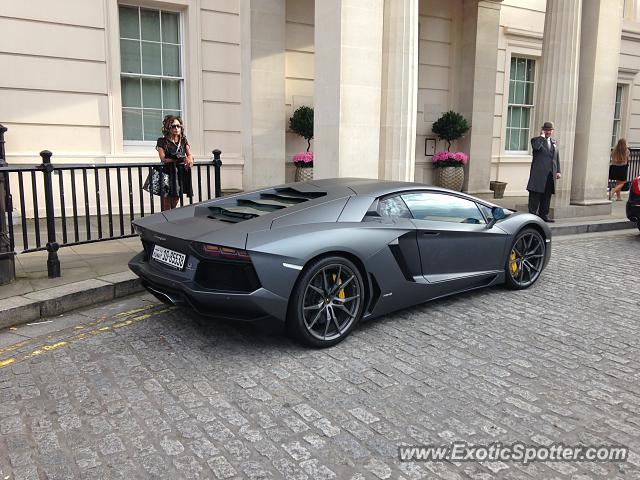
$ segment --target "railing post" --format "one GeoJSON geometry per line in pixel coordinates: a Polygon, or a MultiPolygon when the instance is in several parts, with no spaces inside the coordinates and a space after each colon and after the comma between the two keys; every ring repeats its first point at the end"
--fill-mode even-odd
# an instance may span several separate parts
{"type": "Polygon", "coordinates": [[[57,253],[59,246],[56,240],[53,194],[52,177],[54,168],[51,162],[52,152],[45,150],[40,152],[43,162],[40,168],[43,172],[44,177],[45,197],[47,224],[48,242],[46,246],[48,252],[47,269],[49,278],[55,278],[60,277],[60,263],[57,253]]]}
{"type": "MultiPolygon", "coordinates": [[[[15,253],[11,247],[11,242],[9,238],[8,228],[6,215],[7,209],[11,207],[7,194],[8,190],[5,186],[5,173],[0,171],[0,285],[9,283],[15,279],[15,253]]],[[[4,134],[8,129],[0,124],[0,167],[7,166],[5,155],[5,145],[4,134]]]]}
{"type": "Polygon", "coordinates": [[[221,197],[221,180],[220,176],[222,163],[221,158],[221,150],[215,148],[212,152],[214,157],[213,160],[215,179],[214,187],[215,189],[215,197],[217,198],[221,197]]]}
{"type": "Polygon", "coordinates": [[[634,179],[635,177],[640,175],[640,147],[631,147],[630,150],[629,166],[628,171],[628,175],[627,179],[630,181],[634,179]]]}

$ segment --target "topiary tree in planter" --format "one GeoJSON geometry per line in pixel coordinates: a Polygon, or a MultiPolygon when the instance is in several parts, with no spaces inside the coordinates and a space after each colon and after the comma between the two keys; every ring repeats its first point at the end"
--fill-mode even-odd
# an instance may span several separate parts
{"type": "Polygon", "coordinates": [[[447,151],[450,151],[450,148],[453,141],[464,136],[470,128],[470,126],[465,118],[459,113],[452,111],[448,111],[441,116],[432,126],[432,131],[442,140],[446,140],[448,143],[447,151]]]}
{"type": "Polygon", "coordinates": [[[289,120],[289,128],[290,130],[306,139],[308,143],[307,152],[310,150],[310,140],[313,139],[314,133],[314,111],[312,107],[302,106],[295,110],[294,114],[289,120]]]}

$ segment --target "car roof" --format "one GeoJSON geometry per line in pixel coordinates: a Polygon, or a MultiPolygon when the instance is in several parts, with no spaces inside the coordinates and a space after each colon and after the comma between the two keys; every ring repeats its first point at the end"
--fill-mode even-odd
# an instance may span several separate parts
{"type": "Polygon", "coordinates": [[[413,188],[421,186],[426,187],[426,185],[409,182],[392,181],[375,179],[342,177],[343,178],[330,178],[318,180],[313,180],[307,183],[312,184],[323,190],[327,191],[328,194],[332,194],[334,190],[341,190],[346,187],[352,190],[355,194],[372,195],[384,194],[387,191],[394,191],[404,189],[403,187],[411,186],[413,188]]]}
{"type": "MultiPolygon", "coordinates": [[[[331,196],[344,194],[345,189],[349,189],[359,196],[379,197],[390,194],[397,193],[404,191],[427,190],[452,194],[488,205],[493,205],[490,201],[477,198],[465,193],[453,191],[439,187],[422,183],[384,180],[363,178],[331,178],[304,182],[316,187],[331,196]]],[[[288,186],[297,186],[301,183],[295,184],[288,184],[288,186]]]]}

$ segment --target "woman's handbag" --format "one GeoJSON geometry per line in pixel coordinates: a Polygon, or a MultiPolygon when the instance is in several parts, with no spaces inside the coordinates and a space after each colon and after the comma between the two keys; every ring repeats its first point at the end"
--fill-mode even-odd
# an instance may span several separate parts
{"type": "Polygon", "coordinates": [[[169,190],[169,174],[165,173],[162,165],[158,165],[153,167],[150,173],[144,183],[143,188],[146,191],[155,195],[164,196],[168,196],[169,190]]]}

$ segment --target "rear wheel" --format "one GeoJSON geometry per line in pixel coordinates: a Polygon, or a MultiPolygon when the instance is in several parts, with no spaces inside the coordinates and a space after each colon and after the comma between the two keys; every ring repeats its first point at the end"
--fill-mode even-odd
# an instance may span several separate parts
{"type": "Polygon", "coordinates": [[[543,268],[546,248],[545,240],[539,232],[533,229],[523,229],[516,237],[509,252],[509,256],[506,263],[506,283],[509,288],[516,289],[524,289],[529,287],[537,281],[543,268]]]}
{"type": "Polygon", "coordinates": [[[316,347],[328,347],[338,343],[348,336],[360,319],[364,303],[364,284],[358,268],[347,258],[335,256],[316,260],[306,267],[295,286],[290,305],[287,324],[290,332],[305,344],[316,347]]]}

